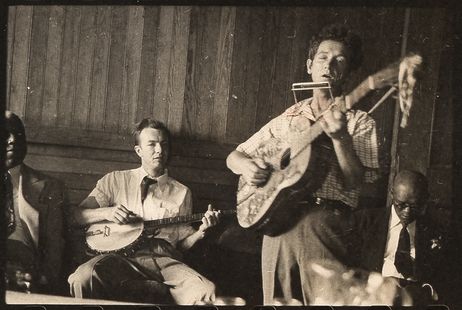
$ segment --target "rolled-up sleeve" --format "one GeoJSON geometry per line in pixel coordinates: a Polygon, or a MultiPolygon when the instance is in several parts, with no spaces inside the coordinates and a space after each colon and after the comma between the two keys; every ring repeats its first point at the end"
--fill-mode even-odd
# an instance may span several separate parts
{"type": "Polygon", "coordinates": [[[249,139],[237,146],[236,150],[245,154],[249,156],[254,156],[255,152],[264,141],[267,141],[272,138],[280,138],[282,128],[283,124],[281,121],[284,116],[278,116],[270,121],[265,125],[258,131],[249,138],[249,139]]]}
{"type": "Polygon", "coordinates": [[[100,179],[97,183],[95,187],[89,195],[95,198],[100,207],[107,207],[112,205],[114,201],[114,197],[113,188],[114,188],[116,179],[115,180],[114,172],[110,172],[112,173],[107,174],[100,179]]]}

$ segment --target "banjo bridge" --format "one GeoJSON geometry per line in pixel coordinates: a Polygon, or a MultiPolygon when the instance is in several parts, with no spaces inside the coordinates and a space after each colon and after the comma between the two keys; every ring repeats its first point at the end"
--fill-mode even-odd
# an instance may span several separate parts
{"type": "Polygon", "coordinates": [[[110,235],[110,227],[106,225],[104,228],[104,235],[102,236],[106,237],[110,235]]]}
{"type": "Polygon", "coordinates": [[[107,237],[111,235],[110,234],[111,230],[109,226],[105,225],[104,227],[104,231],[100,229],[93,230],[89,231],[86,232],[86,236],[94,236],[103,234],[103,237],[107,237]]]}

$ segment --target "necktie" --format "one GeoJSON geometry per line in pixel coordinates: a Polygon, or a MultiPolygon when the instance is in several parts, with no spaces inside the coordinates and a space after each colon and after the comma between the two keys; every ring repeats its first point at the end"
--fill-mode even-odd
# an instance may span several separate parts
{"type": "Polygon", "coordinates": [[[145,176],[142,181],[140,186],[141,194],[141,202],[143,203],[147,195],[149,187],[153,184],[156,183],[156,180],[152,179],[147,176],[145,176]]]}
{"type": "Polygon", "coordinates": [[[7,172],[4,177],[5,181],[4,183],[5,185],[5,205],[7,226],[7,230],[8,236],[15,231],[15,216],[14,211],[13,190],[13,185],[11,179],[11,175],[7,172]]]}
{"type": "Polygon", "coordinates": [[[406,278],[408,278],[413,275],[413,265],[412,258],[410,254],[410,237],[405,225],[404,224],[399,236],[399,240],[397,250],[395,256],[395,266],[400,273],[406,278]]]}

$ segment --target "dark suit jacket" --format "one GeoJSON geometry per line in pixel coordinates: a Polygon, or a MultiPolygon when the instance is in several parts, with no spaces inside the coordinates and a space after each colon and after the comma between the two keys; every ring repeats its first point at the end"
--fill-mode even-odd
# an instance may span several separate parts
{"type": "Polygon", "coordinates": [[[64,245],[63,230],[63,217],[65,201],[64,190],[62,183],[54,179],[48,177],[23,164],[21,168],[22,182],[22,191],[24,199],[39,212],[38,221],[31,224],[38,228],[39,233],[38,244],[38,254],[37,261],[39,272],[46,277],[50,284],[49,288],[51,292],[59,291],[61,284],[62,261],[64,245]]]}
{"type": "MultiPolygon", "coordinates": [[[[353,220],[355,240],[353,253],[356,254],[356,263],[360,268],[381,273],[387,239],[389,221],[391,208],[379,208],[360,210],[353,212],[353,220]]],[[[443,254],[445,239],[441,232],[429,218],[425,217],[417,220],[416,225],[415,245],[416,249],[416,277],[418,281],[434,284],[434,280],[438,277],[438,271],[444,262],[444,254],[443,254]]]]}

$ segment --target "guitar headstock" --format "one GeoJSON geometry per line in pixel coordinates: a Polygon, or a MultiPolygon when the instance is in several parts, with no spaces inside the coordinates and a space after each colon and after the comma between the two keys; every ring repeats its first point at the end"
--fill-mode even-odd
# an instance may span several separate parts
{"type": "Polygon", "coordinates": [[[394,92],[398,88],[401,108],[406,117],[409,113],[409,108],[412,103],[412,95],[415,84],[421,70],[423,61],[421,56],[417,54],[409,54],[400,61],[391,64],[381,70],[370,76],[345,97],[346,107],[349,109],[355,105],[359,100],[372,90],[385,88],[386,87],[391,87],[385,96],[385,98],[394,92]]]}
{"type": "Polygon", "coordinates": [[[370,76],[369,77],[369,85],[371,89],[380,89],[389,86],[396,86],[403,75],[410,76],[416,78],[421,70],[422,65],[423,61],[421,56],[417,54],[409,54],[408,56],[404,57],[401,61],[393,63],[381,70],[370,76]]]}

